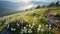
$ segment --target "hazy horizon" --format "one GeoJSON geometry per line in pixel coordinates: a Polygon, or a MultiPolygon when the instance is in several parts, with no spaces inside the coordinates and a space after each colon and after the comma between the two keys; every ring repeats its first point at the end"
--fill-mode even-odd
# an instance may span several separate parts
{"type": "Polygon", "coordinates": [[[43,5],[50,5],[48,4],[53,2],[56,3],[58,1],[60,1],[60,0],[4,0],[0,0],[0,15],[10,13],[15,12],[26,9],[32,8],[37,6],[38,5],[42,6],[43,5]]]}

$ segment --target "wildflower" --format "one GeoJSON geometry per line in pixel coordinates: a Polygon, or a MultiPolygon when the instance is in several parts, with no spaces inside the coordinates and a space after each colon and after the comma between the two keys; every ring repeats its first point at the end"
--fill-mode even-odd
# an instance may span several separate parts
{"type": "Polygon", "coordinates": [[[30,23],[29,26],[30,27],[31,27],[30,23]]]}
{"type": "Polygon", "coordinates": [[[48,28],[51,29],[51,27],[48,28]]]}
{"type": "Polygon", "coordinates": [[[47,27],[49,26],[47,25],[46,25],[47,27]]]}
{"type": "Polygon", "coordinates": [[[29,28],[28,33],[32,33],[32,30],[30,29],[29,28]]]}
{"type": "Polygon", "coordinates": [[[11,28],[12,31],[15,29],[11,28]]]}
{"type": "Polygon", "coordinates": [[[31,30],[33,27],[34,26],[31,26],[31,30]]]}
{"type": "Polygon", "coordinates": [[[51,26],[50,24],[49,26],[51,26]]]}
{"type": "Polygon", "coordinates": [[[18,26],[19,26],[19,24],[15,24],[18,26]]]}
{"type": "Polygon", "coordinates": [[[40,31],[43,32],[46,30],[42,28],[40,31]]]}
{"type": "Polygon", "coordinates": [[[41,25],[38,26],[41,27],[41,25]]]}
{"type": "Polygon", "coordinates": [[[31,24],[34,25],[35,25],[35,23],[31,24]]]}

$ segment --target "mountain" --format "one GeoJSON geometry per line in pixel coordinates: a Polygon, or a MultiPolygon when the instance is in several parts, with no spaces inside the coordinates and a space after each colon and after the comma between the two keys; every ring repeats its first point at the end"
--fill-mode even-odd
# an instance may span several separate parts
{"type": "Polygon", "coordinates": [[[15,3],[16,2],[4,1],[0,1],[0,15],[4,15],[5,14],[14,12],[18,11],[17,8],[22,6],[22,3],[17,2],[15,3]]]}
{"type": "Polygon", "coordinates": [[[32,1],[31,3],[37,5],[43,6],[44,4],[46,6],[50,4],[51,3],[43,2],[39,1],[39,2],[32,1]]]}
{"type": "Polygon", "coordinates": [[[30,5],[33,7],[30,8],[35,7],[37,6],[34,6],[35,5],[42,5],[40,6],[44,5],[48,5],[49,3],[42,2],[38,2],[32,1],[25,6],[26,5],[22,2],[17,2],[5,1],[0,1],[0,16],[3,15],[10,13],[17,12],[21,10],[24,10],[26,7],[27,9],[31,6],[30,5]],[[33,4],[33,6],[31,5],[33,4]]]}

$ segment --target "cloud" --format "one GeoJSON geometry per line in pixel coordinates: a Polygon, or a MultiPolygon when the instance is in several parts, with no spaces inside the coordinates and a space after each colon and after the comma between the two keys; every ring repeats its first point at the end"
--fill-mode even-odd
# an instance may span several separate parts
{"type": "Polygon", "coordinates": [[[6,1],[17,2],[29,2],[33,0],[0,0],[1,1],[6,1]]]}
{"type": "Polygon", "coordinates": [[[7,1],[14,2],[18,2],[26,4],[30,3],[32,0],[0,0],[1,1],[7,1]]]}
{"type": "Polygon", "coordinates": [[[37,1],[46,2],[55,2],[60,1],[60,0],[0,0],[1,1],[6,1],[17,2],[29,3],[30,1],[34,1],[39,2],[37,1]]]}
{"type": "Polygon", "coordinates": [[[30,2],[32,0],[13,0],[16,2],[30,2]]]}
{"type": "Polygon", "coordinates": [[[21,7],[17,8],[17,10],[23,9],[21,10],[29,9],[35,7],[35,5],[33,4],[27,4],[29,5],[24,5],[21,7]]]}
{"type": "Polygon", "coordinates": [[[31,8],[35,5],[34,4],[30,4],[30,5],[23,6],[26,8],[24,9],[31,8]]]}
{"type": "Polygon", "coordinates": [[[32,1],[36,1],[39,2],[37,1],[46,2],[57,2],[59,0],[34,0],[32,1]]]}

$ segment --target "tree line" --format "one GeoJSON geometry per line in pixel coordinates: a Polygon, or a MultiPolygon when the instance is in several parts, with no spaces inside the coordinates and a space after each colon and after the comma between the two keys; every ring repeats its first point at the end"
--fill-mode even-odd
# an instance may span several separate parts
{"type": "MultiPolygon", "coordinates": [[[[51,3],[47,6],[43,5],[42,7],[46,7],[55,6],[60,6],[59,2],[58,0],[55,4],[54,2],[51,3]]],[[[39,4],[36,8],[37,10],[37,8],[41,8],[39,4]]]]}

